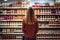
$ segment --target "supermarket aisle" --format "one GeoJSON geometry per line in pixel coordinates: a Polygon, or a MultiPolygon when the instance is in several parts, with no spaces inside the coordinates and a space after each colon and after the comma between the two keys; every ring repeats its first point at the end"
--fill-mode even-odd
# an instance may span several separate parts
{"type": "Polygon", "coordinates": [[[1,35],[0,38],[0,40],[21,40],[23,34],[21,29],[22,27],[22,20],[24,19],[26,12],[27,14],[27,9],[29,6],[31,1],[32,3],[33,1],[33,5],[31,3],[32,8],[33,6],[34,11],[35,14],[38,19],[39,25],[39,31],[37,35],[37,38],[40,38],[36,40],[60,40],[60,1],[59,0],[51,1],[53,0],[49,1],[51,0],[45,0],[47,1],[43,0],[44,1],[39,0],[39,2],[44,2],[42,3],[37,3],[38,1],[37,0],[33,0],[29,1],[30,0],[25,1],[27,0],[23,1],[19,1],[15,0],[17,1],[13,0],[15,1],[9,0],[11,1],[7,0],[9,1],[3,1],[1,2],[0,0],[0,35],[2,34],[2,36],[1,35]],[[5,39],[1,39],[1,37],[2,37],[5,39]],[[49,4],[52,3],[54,4],[49,4]],[[18,39],[19,38],[21,39],[18,39]]]}

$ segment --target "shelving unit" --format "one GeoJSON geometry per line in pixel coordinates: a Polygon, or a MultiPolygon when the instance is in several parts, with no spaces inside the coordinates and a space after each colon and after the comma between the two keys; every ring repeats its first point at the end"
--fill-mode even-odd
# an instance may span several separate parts
{"type": "MultiPolygon", "coordinates": [[[[51,8],[47,7],[46,8],[42,7],[43,8],[33,8],[36,15],[38,19],[39,25],[39,32],[37,34],[37,39],[44,39],[48,40],[49,39],[60,40],[60,12],[57,12],[58,11],[56,10],[60,10],[60,8],[54,8],[55,7],[51,8]],[[52,13],[51,10],[54,9],[56,12],[57,13],[52,13]],[[47,12],[48,9],[48,14],[47,12]],[[45,13],[44,14],[44,12],[45,12],[45,13]],[[56,25],[55,26],[55,24],[56,24],[56,25]]],[[[7,40],[5,39],[9,40],[7,39],[18,39],[16,40],[22,39],[22,35],[23,35],[21,28],[22,28],[22,19],[23,21],[22,17],[23,18],[25,18],[20,16],[25,16],[27,9],[28,8],[18,8],[12,7],[9,7],[5,8],[0,8],[0,10],[4,11],[0,14],[0,27],[1,31],[0,29],[1,33],[0,34],[2,34],[3,39],[7,40]],[[15,37],[13,38],[8,38],[10,37],[15,37]],[[15,10],[16,12],[17,13],[14,12],[15,10]],[[21,11],[23,12],[18,12],[21,11]],[[18,17],[19,15],[19,19],[18,17]],[[21,18],[20,18],[20,17],[21,17],[21,18]]]]}

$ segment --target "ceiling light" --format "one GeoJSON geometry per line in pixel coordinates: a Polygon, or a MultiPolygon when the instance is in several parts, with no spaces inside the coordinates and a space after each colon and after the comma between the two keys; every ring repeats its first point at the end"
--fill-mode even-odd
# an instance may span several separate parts
{"type": "Polygon", "coordinates": [[[6,1],[8,0],[3,0],[6,1]]]}

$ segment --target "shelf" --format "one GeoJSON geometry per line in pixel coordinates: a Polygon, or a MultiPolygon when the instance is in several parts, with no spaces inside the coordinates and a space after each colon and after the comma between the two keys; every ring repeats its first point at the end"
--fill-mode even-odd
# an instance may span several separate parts
{"type": "MultiPolygon", "coordinates": [[[[0,22],[22,22],[22,20],[0,20],[0,22]]],[[[49,23],[49,21],[37,21],[40,23],[49,23]]]]}
{"type": "MultiPolygon", "coordinates": [[[[22,35],[25,33],[0,33],[1,34],[8,34],[19,35],[19,34],[22,35]]],[[[44,34],[41,34],[37,33],[37,35],[60,35],[60,34],[46,34],[48,33],[44,34]]]]}
{"type": "Polygon", "coordinates": [[[6,23],[8,24],[0,24],[0,26],[22,26],[22,22],[21,24],[10,24],[6,23]]]}
{"type": "Polygon", "coordinates": [[[0,24],[0,26],[22,26],[22,24],[16,24],[18,25],[13,24],[15,25],[10,24],[12,25],[8,24],[0,24]]]}
{"type": "Polygon", "coordinates": [[[50,24],[48,25],[56,26],[60,26],[60,24],[50,24]]]}
{"type": "Polygon", "coordinates": [[[59,28],[39,28],[39,30],[60,30],[60,26],[59,28]]]}
{"type": "MultiPolygon", "coordinates": [[[[0,22],[22,22],[22,20],[0,20],[0,22]]],[[[44,23],[55,22],[53,21],[42,21],[41,20],[37,21],[40,23],[44,23]]],[[[60,21],[54,21],[56,22],[60,22],[60,21]]]]}
{"type": "Polygon", "coordinates": [[[60,14],[56,13],[58,14],[38,14],[35,16],[60,16],[60,14]]]}
{"type": "Polygon", "coordinates": [[[49,23],[49,21],[37,21],[40,23],[49,23]]]}
{"type": "MultiPolygon", "coordinates": [[[[0,14],[0,16],[25,16],[25,14],[0,14]]],[[[58,14],[45,14],[41,13],[43,14],[38,14],[35,16],[60,16],[60,14],[56,13],[58,14]]]]}
{"type": "Polygon", "coordinates": [[[22,22],[22,20],[0,20],[0,22],[22,22]]]}
{"type": "Polygon", "coordinates": [[[26,16],[23,14],[0,14],[0,16],[26,16]]]}
{"type": "MultiPolygon", "coordinates": [[[[0,20],[0,22],[22,22],[22,20],[0,20]]],[[[48,21],[37,21],[40,23],[46,23],[50,21],[48,21]]]]}
{"type": "MultiPolygon", "coordinates": [[[[6,7],[4,8],[0,8],[0,9],[7,10],[18,10],[16,9],[20,10],[18,9],[24,9],[25,10],[29,8],[24,8],[12,7],[6,7]]],[[[33,8],[34,10],[37,9],[41,9],[39,10],[44,9],[48,10],[51,9],[56,9],[60,10],[60,8],[46,8],[48,7],[44,8],[42,7],[40,8],[33,8]]]]}
{"type": "MultiPolygon", "coordinates": [[[[47,38],[52,39],[59,39],[60,38],[60,34],[37,34],[37,39],[49,39],[47,38]]],[[[3,36],[4,34],[7,38],[6,34],[7,35],[11,36],[9,35],[15,35],[17,40],[18,38],[19,40],[22,38],[23,34],[24,33],[3,33],[3,36]],[[18,35],[20,36],[17,36],[18,35]],[[19,39],[19,38],[20,38],[20,39],[19,39]]]]}
{"type": "MultiPolygon", "coordinates": [[[[22,9],[23,10],[27,10],[29,8],[20,8],[10,7],[6,7],[4,8],[0,8],[0,10],[17,10],[22,9]]],[[[40,8],[33,8],[34,10],[37,9],[36,10],[40,9],[38,10],[44,10],[42,9],[47,10],[52,9],[56,9],[60,10],[60,8],[46,8],[48,7],[44,8],[42,7],[40,8]]]]}
{"type": "Polygon", "coordinates": [[[60,22],[60,20],[55,20],[57,21],[53,20],[41,20],[41,19],[38,21],[43,22],[60,22]]]}
{"type": "MultiPolygon", "coordinates": [[[[39,30],[57,30],[55,29],[60,30],[60,27],[39,27],[39,30]]],[[[1,27],[0,25],[0,28],[5,29],[13,29],[11,28],[17,29],[21,29],[23,27],[21,26],[3,26],[1,27]]]]}
{"type": "Polygon", "coordinates": [[[60,27],[44,27],[46,26],[42,27],[41,26],[38,28],[43,29],[60,29],[60,27]]]}
{"type": "Polygon", "coordinates": [[[4,35],[8,34],[19,35],[23,35],[23,33],[0,33],[1,34],[6,34],[4,35]]]}
{"type": "Polygon", "coordinates": [[[27,10],[27,8],[17,8],[13,7],[15,8],[7,7],[5,8],[0,8],[0,10],[21,10],[19,9],[23,10],[27,10]]]}
{"type": "Polygon", "coordinates": [[[43,19],[41,21],[41,19],[37,21],[46,22],[60,22],[60,20],[53,20],[55,19],[51,20],[52,19],[48,20],[46,17],[47,20],[43,19]]]}
{"type": "Polygon", "coordinates": [[[9,29],[15,28],[18,29],[16,28],[20,29],[23,27],[21,26],[4,26],[6,27],[2,26],[2,28],[0,25],[0,28],[6,29],[4,28],[9,29]]]}

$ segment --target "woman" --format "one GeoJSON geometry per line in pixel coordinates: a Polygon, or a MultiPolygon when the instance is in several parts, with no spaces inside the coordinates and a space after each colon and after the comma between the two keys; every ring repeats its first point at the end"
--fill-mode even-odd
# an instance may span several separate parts
{"type": "Polygon", "coordinates": [[[38,21],[36,17],[35,16],[33,9],[30,7],[27,12],[27,14],[25,18],[24,20],[23,18],[22,27],[22,31],[24,34],[25,40],[36,40],[36,38],[38,30],[38,21]]]}

